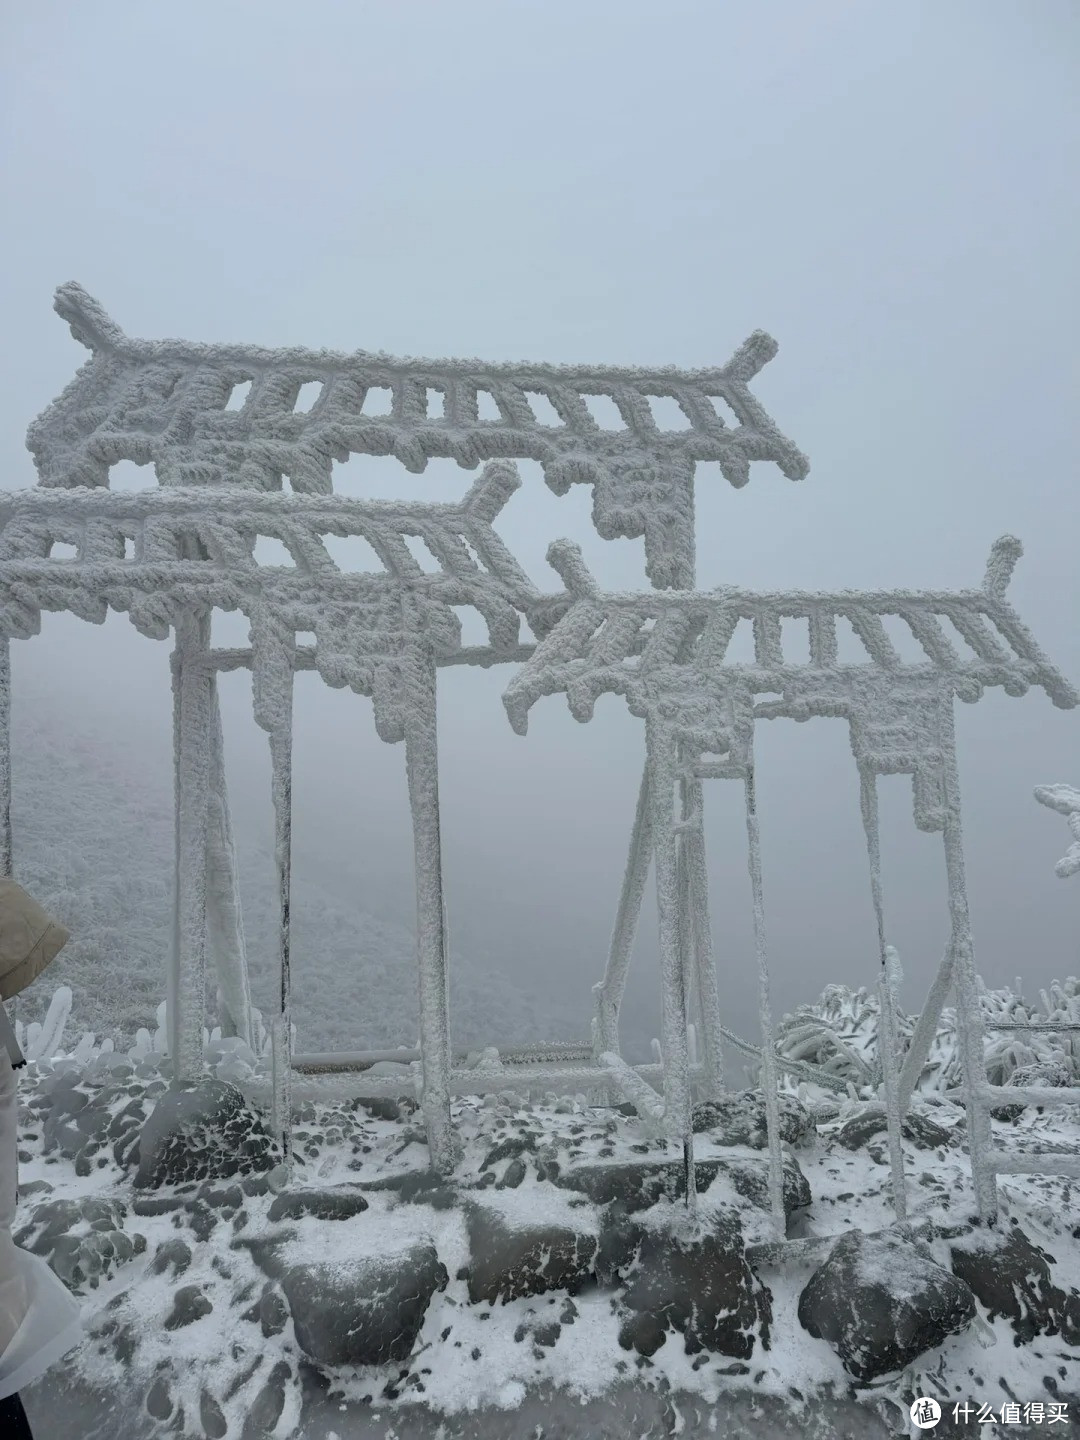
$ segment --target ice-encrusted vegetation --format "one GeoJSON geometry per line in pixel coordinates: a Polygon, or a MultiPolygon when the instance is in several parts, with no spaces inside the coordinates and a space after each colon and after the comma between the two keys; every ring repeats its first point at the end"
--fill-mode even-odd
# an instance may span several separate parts
{"type": "MultiPolygon", "coordinates": [[[[985,1054],[987,1078],[992,1085],[1080,1086],[1080,1030],[1035,1032],[1023,1038],[994,1031],[994,1020],[1080,1024],[1080,978],[1070,977],[1039,990],[1039,1005],[1008,988],[979,988],[987,1036],[985,1054]]],[[[866,989],[829,984],[818,999],[783,1016],[777,1027],[776,1050],[785,1059],[808,1062],[843,1082],[851,1099],[868,1099],[882,1082],[879,1055],[880,1006],[877,994],[866,989]]],[[[70,987],[56,988],[43,1022],[16,1022],[15,1030],[29,1062],[70,1060],[92,1072],[108,1069],[114,1060],[155,1069],[169,1056],[165,1001],[157,1006],[155,1028],[139,1027],[133,1038],[81,1031],[77,1040],[66,1034],[74,1002],[70,987]]],[[[204,1027],[204,1062],[215,1078],[243,1083],[269,1066],[270,1033],[258,1008],[253,1009],[255,1046],[204,1027]]],[[[961,1088],[962,1078],[955,1010],[945,1006],[915,1092],[927,1097],[942,1097],[961,1088]]],[[[898,1019],[902,1046],[909,1040],[919,1016],[900,1013],[898,1019]]],[[[787,1090],[807,1094],[813,1084],[788,1075],[784,1083],[787,1090]]]]}
{"type": "MultiPolygon", "coordinates": [[[[985,1059],[990,1084],[1080,1085],[1080,1031],[1038,1032],[1018,1035],[994,1030],[995,1021],[1080,1023],[1080,981],[1073,976],[1040,989],[1037,1003],[1022,994],[1020,980],[1015,989],[979,987],[986,1034],[985,1059]]],[[[858,1092],[880,1085],[879,1027],[880,1005],[877,993],[865,989],[830,984],[815,1003],[802,1005],[782,1019],[777,1028],[777,1051],[787,1059],[812,1063],[858,1092]]],[[[944,1007],[929,1054],[915,1089],[924,1095],[942,1095],[963,1085],[956,1008],[944,1007]]],[[[902,1050],[913,1035],[918,1016],[897,1012],[897,1023],[902,1050]]]]}

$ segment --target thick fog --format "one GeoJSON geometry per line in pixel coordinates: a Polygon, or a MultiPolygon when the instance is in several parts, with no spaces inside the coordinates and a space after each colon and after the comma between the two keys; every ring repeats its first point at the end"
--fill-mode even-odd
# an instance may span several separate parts
{"type": "MultiPolygon", "coordinates": [[[[979,582],[992,541],[1008,531],[1025,542],[1011,598],[1051,660],[1080,682],[1077,454],[1080,13],[1066,1],[746,4],[455,0],[455,4],[241,3],[41,0],[6,12],[3,69],[5,197],[0,485],[20,489],[36,480],[23,433],[86,357],[49,306],[55,285],[77,278],[130,334],[443,356],[698,367],[722,363],[755,327],[773,334],[781,347],[752,388],[812,466],[799,484],[760,464],[740,491],[705,464],[696,478],[698,584],[761,587],[960,587],[979,582]]],[[[547,995],[580,999],[583,1036],[610,935],[643,758],[643,727],[611,696],[580,726],[557,697],[538,704],[525,739],[512,734],[499,698],[513,670],[442,672],[439,730],[450,925],[455,948],[479,953],[547,995]]],[[[1080,781],[1080,713],[995,693],[957,711],[968,872],[979,971],[993,984],[1021,976],[1027,993],[1076,968],[1080,892],[1052,875],[1068,832],[1031,798],[1037,782],[1080,781]]],[[[757,765],[776,1011],[814,999],[826,983],[875,984],[878,961],[853,762],[843,721],[761,723],[757,765]]],[[[411,924],[411,855],[402,750],[376,739],[369,702],[303,674],[296,685],[296,868],[380,919],[411,924]]],[[[57,744],[92,742],[171,785],[169,655],[115,615],[102,627],[48,615],[40,636],[12,647],[17,726],[46,719],[57,744]]],[[[920,1007],[947,933],[941,839],[914,830],[909,779],[882,781],[888,926],[906,967],[904,1004],[920,1007]]],[[[757,1036],[741,788],[716,782],[707,793],[714,938],[727,1024],[757,1036]]],[[[645,585],[642,542],[602,542],[593,531],[586,486],[557,499],[531,464],[496,528],[540,584],[557,588],[543,557],[552,538],[571,536],[605,585],[645,585]]],[[[248,676],[222,678],[228,767],[240,844],[264,852],[271,841],[268,744],[251,719],[248,676]]],[[[448,461],[412,477],[388,461],[354,458],[340,482],[351,493],[453,499],[471,476],[448,461]]],[[[657,1005],[655,912],[645,908],[627,1017],[647,1033],[657,1005]]],[[[318,955],[297,956],[299,984],[319,984],[318,955]]],[[[235,616],[214,638],[243,643],[247,627],[235,616]]]]}

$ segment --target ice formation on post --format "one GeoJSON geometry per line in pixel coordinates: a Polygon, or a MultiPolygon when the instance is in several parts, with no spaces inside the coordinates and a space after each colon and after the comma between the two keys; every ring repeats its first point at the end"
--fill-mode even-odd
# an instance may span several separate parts
{"type": "MultiPolygon", "coordinates": [[[[756,593],[725,587],[712,592],[600,593],[576,546],[560,540],[549,549],[549,561],[562,577],[573,603],[513,678],[503,697],[511,725],[524,735],[531,706],[543,695],[564,693],[573,717],[588,722],[602,693],[622,694],[630,711],[646,721],[647,766],[624,893],[639,903],[649,845],[656,859],[664,1004],[665,1124],[672,1139],[686,1132],[690,1078],[682,1017],[686,980],[675,883],[680,839],[701,830],[700,808],[689,818],[677,814],[677,785],[709,778],[736,778],[744,784],[761,991],[763,1086],[775,1107],[774,1056],[769,1030],[767,964],[754,791],[753,730],[757,719],[845,717],[861,784],[871,885],[881,944],[883,1016],[892,1014],[891,947],[887,944],[877,834],[876,776],[911,773],[915,824],[943,834],[951,921],[950,942],[934,994],[938,1008],[955,982],[963,1024],[972,1161],[980,1211],[993,1214],[995,1195],[982,1059],[982,1028],[964,878],[953,722],[954,697],[973,703],[991,686],[1019,696],[1036,685],[1059,707],[1071,708],[1080,698],[1040,650],[1006,599],[1007,584],[1022,547],[1010,536],[994,544],[982,587],[963,591],[797,592],[756,593]],[[926,656],[920,664],[902,661],[882,622],[885,616],[904,621],[926,656]],[[795,662],[784,655],[781,620],[805,619],[810,639],[809,661],[795,662]],[[753,664],[724,663],[738,621],[752,624],[755,653],[753,664]],[[865,662],[840,663],[836,624],[848,620],[865,651],[865,662]],[[944,619],[960,634],[968,653],[962,655],[940,624],[944,619]]],[[[606,1053],[617,1052],[617,1019],[629,946],[613,946],[612,962],[598,993],[597,1027],[606,1053]]],[[[895,1073],[896,1048],[884,1066],[896,1208],[904,1213],[903,1178],[899,1141],[904,1075],[895,1073]]],[[[718,1018],[706,1009],[702,1015],[706,1052],[719,1050],[718,1018]]],[[[708,926],[705,893],[700,889],[691,899],[692,930],[708,926]]],[[[773,1133],[770,1143],[774,1196],[779,1186],[780,1150],[773,1133]]],[[[620,911],[616,931],[632,941],[633,919],[620,911]]],[[[909,1053],[904,1064],[919,1067],[926,1058],[909,1053]]]]}
{"type": "Polygon", "coordinates": [[[12,877],[11,775],[10,738],[11,671],[10,666],[10,640],[6,632],[0,635],[0,877],[12,877]]]}
{"type": "Polygon", "coordinates": [[[1036,786],[1034,794],[1037,801],[1066,816],[1073,839],[1065,854],[1055,865],[1055,874],[1064,879],[1080,871],[1080,790],[1066,784],[1036,786]]]}
{"type": "Polygon", "coordinates": [[[253,1045],[252,1006],[246,954],[246,944],[239,892],[236,855],[224,765],[223,734],[216,694],[211,720],[206,920],[208,946],[219,982],[222,1033],[224,1037],[239,1037],[249,1048],[253,1045]]]}

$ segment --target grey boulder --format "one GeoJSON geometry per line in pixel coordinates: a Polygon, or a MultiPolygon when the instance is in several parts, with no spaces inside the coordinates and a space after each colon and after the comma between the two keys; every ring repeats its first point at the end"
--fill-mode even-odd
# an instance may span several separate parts
{"type": "MultiPolygon", "coordinates": [[[[694,1106],[692,1124],[695,1133],[708,1133],[716,1143],[735,1146],[743,1145],[758,1149],[767,1149],[768,1141],[765,1103],[761,1090],[749,1089],[723,1095],[716,1100],[702,1102],[694,1106]]],[[[784,1094],[778,1096],[781,1141],[794,1145],[808,1145],[816,1137],[816,1128],[812,1115],[796,1097],[784,1094]]]]}
{"type": "MultiPolygon", "coordinates": [[[[557,1185],[582,1192],[597,1205],[615,1204],[629,1212],[646,1210],[663,1198],[674,1200],[682,1198],[685,1192],[683,1165],[679,1160],[648,1160],[637,1162],[614,1162],[574,1166],[558,1178],[557,1185]]],[[[737,1194],[763,1209],[769,1209],[768,1162],[766,1158],[725,1156],[695,1160],[694,1170],[698,1193],[706,1191],[720,1175],[726,1177],[737,1194]]],[[[812,1197],[806,1177],[793,1157],[784,1155],[782,1185],[784,1207],[788,1220],[811,1204],[812,1197]]]]}
{"type": "MultiPolygon", "coordinates": [[[[846,1149],[855,1151],[877,1137],[886,1135],[888,1124],[886,1113],[878,1107],[872,1107],[846,1121],[836,1134],[836,1141],[846,1149]]],[[[908,1112],[901,1121],[901,1133],[904,1139],[923,1149],[935,1149],[949,1145],[953,1138],[953,1132],[927,1116],[916,1112],[908,1112]]]]}
{"type": "Polygon", "coordinates": [[[1034,1244],[1019,1226],[1013,1225],[1004,1237],[990,1232],[978,1232],[951,1248],[952,1271],[969,1286],[988,1313],[988,1319],[1004,1316],[1012,1325],[1016,1345],[1028,1343],[1038,1335],[1060,1335],[1067,1345],[1080,1347],[1080,1292],[1053,1284],[1050,1267],[1055,1263],[1050,1254],[1034,1244]]]}
{"type": "Polygon", "coordinates": [[[681,1334],[687,1355],[705,1351],[744,1360],[752,1356],[758,1339],[768,1349],[772,1312],[772,1296],[748,1266],[739,1217],[727,1211],[712,1215],[710,1225],[692,1238],[683,1238],[662,1224],[650,1226],[641,1218],[618,1213],[610,1215],[602,1237],[597,1273],[608,1283],[625,1283],[619,1302],[621,1318],[619,1339],[622,1346],[649,1357],[664,1344],[670,1332],[681,1334]]]}
{"type": "Polygon", "coordinates": [[[557,1289],[574,1294],[593,1282],[598,1240],[590,1225],[575,1226],[568,1215],[565,1223],[554,1223],[548,1219],[512,1219],[488,1206],[472,1204],[467,1215],[471,1256],[468,1268],[468,1292],[472,1303],[506,1301],[535,1296],[557,1289]]]}
{"type": "Polygon", "coordinates": [[[225,1082],[214,1080],[188,1085],[165,1091],[143,1124],[138,1142],[138,1169],[133,1182],[136,1188],[155,1188],[165,1185],[220,1178],[271,1168],[278,1160],[277,1148],[261,1117],[247,1106],[239,1089],[225,1082]]]}
{"type": "Polygon", "coordinates": [[[297,1343],[311,1360],[327,1366],[384,1364],[408,1359],[433,1295],[447,1286],[448,1276],[432,1243],[420,1241],[397,1253],[337,1261],[296,1264],[286,1270],[280,1282],[292,1316],[297,1343]]]}
{"type": "Polygon", "coordinates": [[[855,1231],[841,1238],[804,1288],[797,1311],[801,1324],[812,1336],[826,1340],[838,1354],[848,1374],[863,1382],[898,1370],[968,1326],[977,1314],[974,1297],[967,1284],[935,1262],[925,1247],[888,1234],[868,1235],[855,1231]]]}
{"type": "Polygon", "coordinates": [[[341,1187],[336,1189],[301,1189],[283,1192],[275,1196],[269,1208],[268,1218],[272,1224],[284,1220],[298,1220],[309,1217],[324,1221],[347,1220],[368,1210],[368,1201],[359,1191],[341,1187]]]}

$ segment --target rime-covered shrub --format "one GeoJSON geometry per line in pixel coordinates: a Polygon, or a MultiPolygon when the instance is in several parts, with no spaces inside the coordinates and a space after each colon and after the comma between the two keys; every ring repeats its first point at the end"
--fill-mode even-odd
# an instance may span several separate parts
{"type": "MultiPolygon", "coordinates": [[[[979,990],[986,1035],[985,1057],[988,1081],[996,1085],[1080,1085],[1080,1031],[1022,1033],[994,1031],[994,1021],[1080,1022],[1080,980],[1073,977],[1039,991],[1041,1006],[1033,1005],[1007,987],[990,990],[980,982],[979,990]]],[[[875,992],[830,984],[818,1000],[784,1016],[776,1030],[777,1052],[787,1059],[813,1064],[830,1076],[850,1084],[857,1090],[880,1083],[881,1074],[878,1053],[879,1002],[875,992]]],[[[945,1007],[916,1088],[924,1094],[941,1094],[963,1083],[955,1008],[945,1007]]],[[[909,1044],[918,1016],[897,1013],[897,1027],[902,1051],[909,1044]]]]}
{"type": "MultiPolygon", "coordinates": [[[[1022,1033],[993,1031],[994,1020],[1080,1022],[1080,979],[1072,977],[1039,991],[1041,1009],[1020,999],[1007,987],[991,990],[979,984],[986,1034],[985,1056],[988,1081],[993,1085],[1080,1086],[1080,1031],[1022,1033]]],[[[781,1019],[775,1031],[778,1054],[817,1067],[834,1080],[833,1090],[850,1085],[857,1093],[880,1085],[877,996],[866,990],[830,984],[816,1003],[803,1005],[781,1019]]],[[[129,1066],[144,1073],[168,1064],[165,1003],[158,1005],[155,1032],[141,1027],[134,1040],[97,1037],[84,1031],[76,1043],[65,1047],[64,1032],[71,1010],[71,992],[62,986],[54,994],[44,1024],[16,1022],[16,1034],[29,1062],[97,1072],[129,1066]]],[[[203,1031],[204,1061],[215,1078],[237,1084],[265,1073],[270,1061],[270,1036],[260,1011],[253,1010],[254,1050],[237,1037],[223,1037],[219,1027],[203,1031]]],[[[926,1095],[940,1095],[963,1084],[954,1008],[945,1007],[916,1089],[926,1095]]],[[[918,1016],[901,1014],[897,1016],[901,1050],[910,1041],[918,1016]]],[[[806,1077],[785,1075],[782,1083],[794,1091],[806,1077]]],[[[750,1079],[759,1084],[755,1066],[750,1079]]]]}

